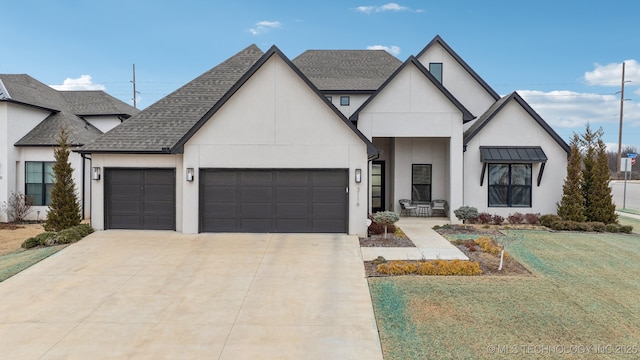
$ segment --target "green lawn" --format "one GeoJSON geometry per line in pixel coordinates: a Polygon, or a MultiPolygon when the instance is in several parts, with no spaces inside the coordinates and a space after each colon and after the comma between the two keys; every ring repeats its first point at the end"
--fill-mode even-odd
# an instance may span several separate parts
{"type": "Polygon", "coordinates": [[[0,282],[1,282],[27,268],[48,257],[69,245],[56,245],[58,246],[45,247],[26,250],[20,250],[4,255],[0,255],[0,282]]]}
{"type": "Polygon", "coordinates": [[[620,357],[619,351],[626,350],[633,352],[625,358],[637,358],[640,353],[640,247],[640,236],[593,233],[554,233],[543,231],[511,231],[520,238],[509,246],[510,253],[536,275],[527,277],[414,277],[371,278],[369,282],[385,359],[470,358],[512,358],[517,351],[517,356],[532,358],[598,358],[597,349],[609,358],[620,357]]]}

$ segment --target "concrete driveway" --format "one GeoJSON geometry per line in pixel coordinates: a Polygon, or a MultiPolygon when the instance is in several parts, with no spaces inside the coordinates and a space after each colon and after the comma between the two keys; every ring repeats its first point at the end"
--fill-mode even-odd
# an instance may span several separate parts
{"type": "Polygon", "coordinates": [[[357,237],[329,234],[206,234],[190,235],[158,231],[103,231],[95,233],[19,274],[0,283],[0,352],[2,359],[119,359],[124,358],[171,359],[383,359],[357,237]]]}

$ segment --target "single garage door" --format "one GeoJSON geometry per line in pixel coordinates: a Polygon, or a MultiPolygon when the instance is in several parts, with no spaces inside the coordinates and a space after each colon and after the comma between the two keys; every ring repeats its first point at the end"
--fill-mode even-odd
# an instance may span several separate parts
{"type": "Polygon", "coordinates": [[[315,169],[293,170],[271,169],[267,170],[225,169],[202,169],[200,175],[200,224],[202,232],[276,232],[283,233],[302,232],[343,233],[347,232],[348,206],[348,171],[344,169],[319,170],[315,169]]]}
{"type": "Polygon", "coordinates": [[[161,230],[175,230],[175,169],[105,169],[105,217],[107,229],[138,229],[161,230]]]}

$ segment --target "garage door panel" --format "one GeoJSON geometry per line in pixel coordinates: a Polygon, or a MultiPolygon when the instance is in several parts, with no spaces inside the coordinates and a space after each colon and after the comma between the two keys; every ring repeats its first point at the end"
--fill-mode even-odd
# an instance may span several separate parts
{"type": "Polygon", "coordinates": [[[245,201],[260,202],[271,202],[273,198],[273,190],[271,186],[265,187],[248,186],[246,187],[240,187],[240,201],[245,202],[245,201]]]}
{"type": "Polygon", "coordinates": [[[342,233],[347,231],[348,197],[345,189],[348,185],[348,171],[341,169],[317,170],[263,169],[256,170],[238,169],[221,170],[215,169],[201,169],[201,208],[200,223],[201,231],[222,232],[226,231],[249,232],[335,232],[342,233]],[[323,221],[316,225],[314,219],[323,221]],[[233,224],[232,217],[236,220],[233,224]]]}
{"type": "Polygon", "coordinates": [[[340,204],[330,203],[313,203],[312,208],[313,218],[337,218],[336,214],[340,214],[343,212],[343,208],[340,204]]]}
{"type": "Polygon", "coordinates": [[[284,218],[307,218],[309,214],[308,213],[308,205],[305,201],[305,203],[278,203],[276,206],[277,216],[284,218]]]}
{"type": "Polygon", "coordinates": [[[340,202],[345,196],[346,191],[345,187],[331,187],[324,186],[320,187],[314,187],[313,190],[312,198],[314,202],[340,202]]]}
{"type": "Polygon", "coordinates": [[[239,227],[234,230],[240,232],[270,232],[273,227],[271,219],[256,219],[248,218],[250,219],[241,218],[240,221],[239,227]]]}
{"type": "Polygon", "coordinates": [[[243,218],[247,217],[250,218],[265,218],[272,219],[272,203],[242,203],[241,206],[241,214],[238,214],[243,218]]]}
{"type": "Polygon", "coordinates": [[[259,170],[260,171],[253,171],[247,170],[240,173],[240,186],[262,185],[266,185],[271,186],[273,182],[274,176],[271,172],[259,170]]]}
{"type": "Polygon", "coordinates": [[[105,221],[107,229],[152,229],[175,230],[175,169],[132,169],[105,169],[105,185],[106,189],[105,198],[105,221]]]}
{"type": "Polygon", "coordinates": [[[278,186],[276,191],[276,195],[279,202],[293,202],[308,203],[308,197],[309,187],[307,186],[304,187],[300,186],[284,187],[286,186],[278,186]]]}
{"type": "Polygon", "coordinates": [[[293,233],[298,232],[302,233],[311,231],[308,219],[278,219],[276,224],[277,228],[284,229],[288,229],[288,231],[293,233]]]}

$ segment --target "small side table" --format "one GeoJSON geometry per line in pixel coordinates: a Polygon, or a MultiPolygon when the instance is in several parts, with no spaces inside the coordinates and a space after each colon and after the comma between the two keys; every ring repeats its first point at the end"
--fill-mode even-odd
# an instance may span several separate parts
{"type": "Polygon", "coordinates": [[[417,207],[417,212],[418,216],[421,216],[426,217],[431,216],[430,211],[431,213],[431,208],[430,204],[418,204],[417,207]]]}

